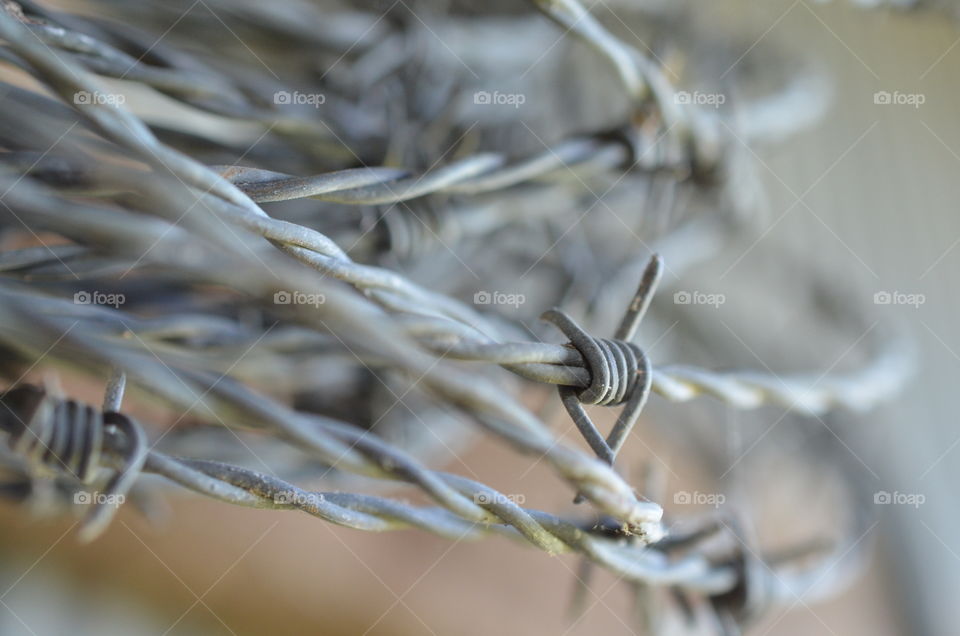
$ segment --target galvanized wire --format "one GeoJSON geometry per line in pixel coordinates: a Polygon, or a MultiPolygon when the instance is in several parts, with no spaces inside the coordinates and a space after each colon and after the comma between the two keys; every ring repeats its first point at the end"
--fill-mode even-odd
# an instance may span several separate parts
{"type": "MultiPolygon", "coordinates": [[[[737,143],[781,134],[791,126],[770,115],[771,101],[753,104],[765,116],[735,131],[718,116],[680,101],[658,64],[615,37],[575,0],[533,3],[557,23],[592,45],[613,68],[630,105],[622,125],[564,138],[545,150],[521,156],[508,152],[473,152],[419,170],[367,164],[356,155],[336,169],[312,174],[207,162],[175,148],[124,106],[77,97],[109,94],[93,74],[146,85],[221,120],[262,124],[292,146],[296,136],[348,150],[363,109],[344,106],[326,122],[296,109],[278,108],[271,96],[284,82],[234,77],[163,44],[154,55],[137,30],[50,12],[28,3],[30,18],[5,5],[0,12],[0,56],[43,84],[58,100],[7,84],[2,86],[6,108],[0,136],[5,152],[0,165],[0,210],[9,227],[26,229],[41,245],[0,252],[0,341],[13,359],[79,371],[105,381],[104,412],[21,382],[4,395],[0,421],[28,472],[43,469],[90,482],[89,463],[114,471],[105,493],[125,493],[138,473],[155,473],[191,491],[234,505],[301,511],[342,526],[371,531],[416,527],[448,538],[513,537],[552,554],[573,551],[631,581],[707,596],[725,612],[737,613],[762,589],[765,602],[791,601],[800,583],[739,547],[728,560],[715,560],[695,549],[704,535],[665,538],[661,505],[641,497],[613,465],[651,391],[676,403],[707,395],[744,410],[768,404],[818,417],[837,408],[865,410],[893,394],[908,370],[901,346],[886,334],[874,334],[875,358],[858,371],[846,374],[776,376],[753,371],[713,371],[687,365],[655,364],[632,336],[653,295],[660,262],[655,257],[636,297],[626,298],[623,324],[612,339],[594,337],[559,308],[543,314],[569,339],[565,345],[532,340],[521,329],[381,263],[360,262],[330,234],[268,213],[259,203],[317,201],[363,208],[399,204],[418,219],[406,202],[435,206],[440,217],[475,197],[548,196],[558,185],[589,190],[586,180],[612,173],[670,182],[710,196],[740,188],[737,143]],[[314,387],[294,366],[302,359],[335,361],[341,368],[373,373],[395,372],[509,446],[552,468],[594,512],[580,521],[522,507],[479,481],[431,469],[424,460],[353,422],[295,408],[258,386],[264,368],[280,370],[276,384],[288,393],[314,387]],[[165,454],[146,442],[147,428],[120,412],[126,385],[141,399],[152,399],[226,430],[255,429],[315,458],[325,469],[417,487],[438,506],[420,507],[379,495],[308,490],[280,477],[213,460],[165,454]],[[503,384],[497,365],[524,379],[559,386],[562,399],[596,457],[563,442],[503,384]],[[129,274],[145,296],[171,300],[161,311],[143,298],[120,310],[62,299],[64,281],[123,281],[129,274]],[[602,436],[579,404],[627,405],[609,436],[602,436]],[[275,295],[308,292],[324,298],[313,307],[277,303],[275,295]],[[251,326],[243,310],[255,309],[275,322],[251,326]],[[221,306],[203,299],[211,289],[231,290],[221,306]],[[40,232],[55,233],[71,244],[46,246],[40,232]]],[[[100,505],[82,527],[88,540],[104,529],[110,513],[100,505]]],[[[518,222],[497,216],[487,220],[482,236],[518,222]]]]}

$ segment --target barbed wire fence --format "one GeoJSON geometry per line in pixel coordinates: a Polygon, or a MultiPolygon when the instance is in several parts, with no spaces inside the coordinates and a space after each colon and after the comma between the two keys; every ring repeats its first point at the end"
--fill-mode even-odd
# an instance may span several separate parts
{"type": "MultiPolygon", "coordinates": [[[[729,632],[769,606],[830,596],[849,578],[834,558],[854,547],[864,519],[854,519],[846,541],[767,559],[740,537],[732,522],[711,522],[688,532],[667,532],[657,489],[641,495],[615,465],[651,393],[677,403],[707,395],[739,410],[769,405],[819,419],[836,410],[863,412],[894,394],[909,371],[909,354],[896,336],[868,328],[859,344],[873,353],[860,369],[841,373],[783,375],[662,363],[634,339],[641,319],[657,321],[657,282],[706,260],[730,232],[747,229],[763,203],[749,147],[784,139],[819,119],[826,99],[816,73],[803,71],[777,92],[720,108],[703,96],[736,95],[739,72],[720,90],[680,91],[665,61],[670,46],[639,50],[625,21],[602,21],[575,0],[536,1],[530,10],[496,7],[492,23],[472,6],[374,6],[204,2],[195,12],[171,2],[129,6],[104,0],[87,16],[62,13],[31,2],[4,2],[0,16],[3,63],[0,181],[4,249],[0,254],[0,332],[7,380],[0,425],[10,441],[4,469],[33,495],[54,476],[65,507],[88,487],[98,493],[78,534],[87,541],[103,533],[122,498],[148,473],[219,502],[257,508],[298,510],[341,526],[376,532],[413,527],[455,540],[504,535],[553,554],[575,552],[646,591],[663,587],[709,603],[711,620],[729,632]],[[573,517],[523,507],[476,479],[429,467],[437,452],[466,442],[471,427],[550,468],[566,482],[583,512],[573,517]],[[558,76],[596,89],[521,111],[538,93],[484,85],[477,70],[497,69],[490,29],[512,28],[550,43],[567,34],[583,44],[521,51],[534,59],[567,56],[558,76]],[[535,384],[555,385],[586,446],[565,443],[523,399],[535,384]],[[217,439],[238,440],[239,431],[257,432],[253,457],[279,451],[289,472],[252,469],[228,457],[217,439]],[[26,381],[43,370],[92,378],[104,387],[103,407],[88,406],[65,394],[56,380],[26,381]],[[176,415],[167,426],[125,414],[131,402],[156,403],[176,415]],[[624,406],[609,434],[602,434],[582,405],[624,406]],[[399,487],[416,487],[433,502],[419,507],[391,495],[399,487]],[[702,546],[723,533],[738,536],[718,555],[702,546]],[[621,323],[608,339],[592,328],[620,316],[621,323]],[[296,485],[303,477],[332,484],[322,491],[296,485]],[[146,102],[160,102],[149,114],[134,114],[146,102]],[[173,16],[177,35],[160,35],[173,16]]],[[[510,67],[495,81],[524,86],[510,67]]],[[[870,325],[844,297],[846,316],[870,325]]]]}

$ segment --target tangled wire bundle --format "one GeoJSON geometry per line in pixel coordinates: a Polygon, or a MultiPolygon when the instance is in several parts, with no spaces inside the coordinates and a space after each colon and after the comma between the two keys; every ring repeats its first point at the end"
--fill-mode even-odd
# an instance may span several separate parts
{"type": "MultiPolygon", "coordinates": [[[[720,557],[698,547],[731,526],[714,522],[688,533],[666,533],[660,504],[639,495],[614,465],[651,393],[677,403],[708,395],[742,410],[771,405],[818,417],[837,408],[861,411],[895,392],[906,368],[895,338],[877,333],[874,360],[847,374],[785,376],[652,363],[649,349],[633,341],[642,317],[657,310],[655,290],[665,269],[675,276],[712,252],[729,230],[744,231],[761,202],[745,146],[785,138],[823,110],[804,73],[773,94],[717,109],[680,94],[656,54],[630,45],[574,0],[535,1],[530,9],[462,6],[375,9],[301,3],[203,2],[205,9],[97,0],[85,17],[57,12],[31,2],[4,2],[0,17],[2,49],[0,323],[7,381],[0,426],[9,439],[8,472],[29,485],[54,478],[68,496],[90,486],[114,496],[140,487],[139,474],[153,473],[196,493],[235,505],[301,511],[335,524],[372,532],[413,527],[456,540],[503,534],[554,554],[573,551],[643,589],[665,587],[708,603],[718,624],[732,630],[761,608],[794,599],[828,562],[784,570],[737,542],[720,557]],[[523,507],[479,481],[428,467],[433,456],[466,440],[472,425],[553,468],[583,505],[571,517],[523,507]],[[553,385],[589,449],[562,441],[520,397],[538,383],[553,385]],[[26,382],[42,368],[89,376],[105,386],[102,410],[68,398],[53,380],[26,382]],[[255,431],[245,442],[285,458],[285,474],[253,471],[226,450],[240,431],[255,431]],[[128,382],[137,402],[160,404],[178,417],[168,426],[131,416],[121,405],[128,382]],[[582,405],[624,406],[607,436],[589,418],[582,405]],[[537,79],[539,63],[573,83],[570,95],[552,95],[537,79]],[[621,302],[627,307],[613,338],[599,338],[583,327],[605,323],[621,302]],[[489,32],[529,34],[499,61],[489,32]],[[419,488],[434,504],[418,507],[392,495],[402,485],[419,488]],[[533,319],[541,315],[567,338],[564,345],[533,319]],[[577,37],[554,51],[545,46],[566,31],[577,37]],[[320,492],[295,485],[310,479],[330,485],[320,492]],[[179,27],[167,37],[164,27],[174,16],[179,27]],[[214,457],[183,455],[206,447],[214,457]]],[[[79,533],[89,541],[106,528],[114,509],[97,498],[79,533]]],[[[639,15],[655,27],[676,21],[653,12],[639,15]]],[[[827,577],[818,592],[833,594],[837,577],[827,577]]]]}

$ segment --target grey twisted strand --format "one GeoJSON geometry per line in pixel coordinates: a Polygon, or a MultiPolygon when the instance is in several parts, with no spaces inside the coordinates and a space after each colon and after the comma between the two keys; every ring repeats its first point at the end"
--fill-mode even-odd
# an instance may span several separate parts
{"type": "MultiPolygon", "coordinates": [[[[589,527],[539,511],[523,509],[505,495],[475,481],[443,473],[435,473],[453,489],[476,502],[484,514],[470,521],[445,510],[419,507],[376,496],[306,491],[281,479],[219,462],[172,457],[146,447],[144,434],[134,422],[116,413],[102,415],[102,419],[118,426],[116,432],[97,428],[100,435],[97,445],[78,448],[38,435],[37,422],[55,427],[56,436],[70,440],[88,430],[88,414],[101,417],[93,408],[54,398],[40,388],[22,384],[1,396],[0,428],[9,433],[13,449],[23,452],[22,436],[33,435],[32,446],[41,448],[45,453],[26,452],[24,457],[68,475],[77,476],[70,466],[77,460],[119,467],[118,476],[105,488],[105,494],[123,494],[141,471],[159,474],[182,486],[224,502],[248,507],[299,510],[336,524],[366,531],[383,531],[415,527],[449,538],[476,538],[491,531],[524,540],[552,555],[576,550],[629,579],[664,585],[676,585],[700,593],[719,593],[733,586],[733,573],[729,569],[712,565],[706,558],[696,556],[670,561],[653,552],[637,548],[627,551],[615,549],[616,541],[591,532],[589,527]]],[[[86,541],[94,538],[105,529],[114,506],[96,505],[80,534],[86,541]]]]}
{"type": "MultiPolygon", "coordinates": [[[[66,462],[74,462],[80,454],[83,460],[118,468],[118,475],[106,486],[105,494],[123,494],[141,471],[160,475],[183,487],[226,503],[248,507],[301,511],[332,523],[359,530],[379,532],[415,527],[453,540],[476,539],[490,532],[525,541],[551,554],[575,551],[628,580],[724,598],[744,586],[754,594],[761,590],[765,604],[790,602],[805,583],[819,582],[819,568],[796,579],[755,563],[757,556],[740,553],[745,562],[711,560],[692,552],[679,559],[668,554],[710,536],[719,526],[676,537],[650,547],[626,543],[599,525],[592,526],[516,505],[510,498],[478,482],[450,474],[436,473],[461,495],[470,497],[483,509],[484,517],[468,521],[444,509],[424,508],[377,496],[305,490],[287,481],[244,468],[213,461],[174,457],[146,448],[145,437],[137,424],[115,412],[101,416],[118,426],[116,430],[102,429],[98,444],[80,449],[36,437],[33,444],[46,449],[46,455],[28,451],[26,459],[77,477],[66,462]]],[[[9,434],[12,447],[23,451],[22,436],[35,434],[38,414],[45,418],[56,427],[59,437],[74,438],[74,431],[82,435],[95,409],[69,401],[60,401],[38,387],[23,384],[0,396],[0,428],[9,434]]],[[[115,506],[96,505],[82,528],[80,538],[90,541],[104,530],[115,506]]],[[[824,567],[834,566],[826,559],[824,567]]]]}
{"type": "Polygon", "coordinates": [[[300,177],[257,168],[234,166],[210,166],[256,202],[268,202],[307,198],[338,203],[364,205],[396,203],[436,193],[474,194],[498,190],[522,183],[559,175],[579,176],[578,172],[595,172],[624,166],[643,169],[682,172],[682,166],[657,153],[654,139],[642,149],[633,147],[634,140],[624,133],[604,133],[591,137],[580,137],[569,139],[531,157],[510,163],[504,155],[490,153],[475,155],[420,175],[409,176],[403,171],[382,166],[347,170],[307,177],[300,177]]]}

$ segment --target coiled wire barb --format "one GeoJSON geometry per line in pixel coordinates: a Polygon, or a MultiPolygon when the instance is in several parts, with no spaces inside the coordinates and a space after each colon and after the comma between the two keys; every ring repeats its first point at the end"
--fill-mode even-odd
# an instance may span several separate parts
{"type": "Polygon", "coordinates": [[[106,446],[119,449],[119,467],[96,496],[76,497],[77,502],[91,504],[92,508],[83,521],[79,533],[80,540],[86,542],[95,539],[108,525],[123,498],[132,486],[143,467],[147,454],[147,438],[139,426],[128,417],[116,412],[103,412],[91,406],[55,396],[42,387],[31,385],[21,385],[8,391],[1,396],[0,428],[9,435],[8,443],[14,453],[25,460],[34,471],[75,478],[81,485],[94,485],[101,475],[100,467],[107,462],[106,446]]]}
{"type": "MultiPolygon", "coordinates": [[[[596,455],[611,465],[639,416],[650,394],[653,376],[651,363],[643,350],[631,341],[648,307],[662,273],[662,260],[654,253],[646,267],[639,286],[613,339],[595,338],[582,329],[567,313],[555,308],[544,313],[540,318],[554,325],[569,338],[569,345],[583,356],[589,375],[589,385],[582,389],[560,385],[558,389],[563,405],[596,455]],[[583,404],[616,406],[627,402],[608,436],[605,440],[583,409],[583,404]]],[[[578,494],[577,502],[583,497],[578,494]]]]}

